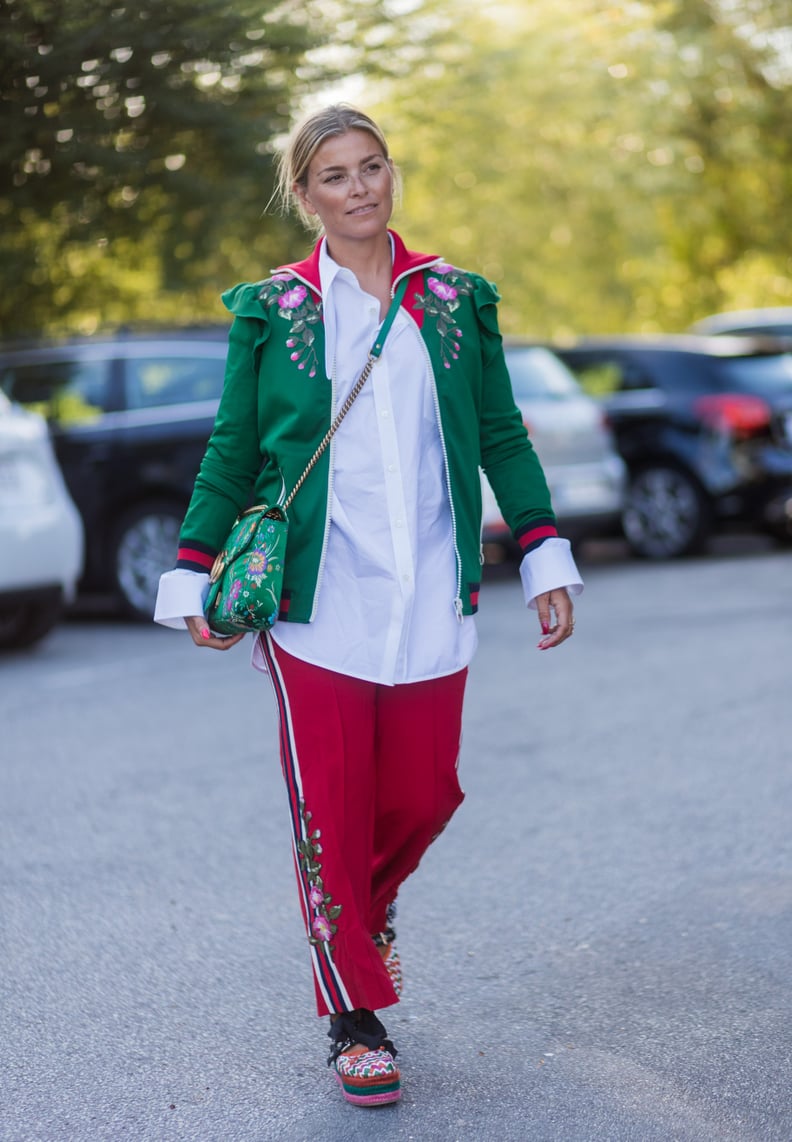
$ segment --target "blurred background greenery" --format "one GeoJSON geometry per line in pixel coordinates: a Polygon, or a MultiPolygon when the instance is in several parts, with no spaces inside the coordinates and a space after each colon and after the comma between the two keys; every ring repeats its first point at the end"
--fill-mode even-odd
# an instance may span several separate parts
{"type": "Polygon", "coordinates": [[[482,272],[500,284],[504,330],[545,337],[590,332],[677,330],[718,309],[792,303],[792,0],[620,0],[547,0],[478,4],[463,0],[136,0],[4,0],[0,12],[0,337],[81,332],[123,325],[226,321],[217,295],[236,280],[258,280],[279,262],[305,254],[309,241],[296,224],[267,209],[273,186],[272,146],[302,109],[339,97],[351,99],[380,118],[404,175],[405,192],[394,222],[410,244],[482,272]]]}

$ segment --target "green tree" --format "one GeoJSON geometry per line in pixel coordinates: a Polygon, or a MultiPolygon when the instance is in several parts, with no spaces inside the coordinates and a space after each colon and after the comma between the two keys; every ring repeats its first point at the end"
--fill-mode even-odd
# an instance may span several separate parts
{"type": "Polygon", "coordinates": [[[687,266],[696,285],[697,316],[724,306],[745,306],[792,302],[792,244],[783,221],[792,206],[792,137],[788,128],[792,111],[791,5],[788,0],[714,0],[710,3],[669,5],[658,25],[658,35],[669,37],[677,52],[669,80],[677,93],[680,111],[667,126],[677,151],[684,148],[695,174],[696,192],[665,206],[664,233],[675,260],[687,266]]]}
{"type": "Polygon", "coordinates": [[[682,328],[695,318],[734,301],[765,303],[790,300],[790,243],[782,222],[789,208],[791,89],[783,70],[782,27],[765,19],[761,27],[742,10],[760,5],[665,0],[603,4],[590,0],[554,0],[554,4],[496,5],[477,18],[472,8],[463,17],[468,42],[457,41],[407,93],[383,103],[382,114],[392,122],[395,150],[405,170],[406,191],[402,217],[411,239],[501,281],[504,290],[503,323],[508,330],[560,336],[574,332],[682,328]]]}
{"type": "Polygon", "coordinates": [[[224,218],[260,213],[273,184],[267,150],[270,138],[287,125],[289,99],[301,89],[293,80],[316,36],[287,6],[242,0],[234,5],[205,0],[142,0],[126,7],[118,0],[5,0],[0,41],[3,120],[0,136],[0,218],[2,222],[0,314],[5,332],[38,329],[56,316],[134,310],[140,291],[185,284],[212,250],[233,239],[224,235],[224,218]]]}
{"type": "Polygon", "coordinates": [[[300,228],[265,210],[273,189],[272,145],[306,97],[351,71],[382,77],[395,75],[432,47],[427,20],[433,1],[391,11],[386,0],[138,0],[1,0],[0,25],[0,331],[5,336],[37,331],[92,330],[98,323],[224,317],[216,295],[230,280],[265,274],[271,265],[305,247],[300,228]]]}

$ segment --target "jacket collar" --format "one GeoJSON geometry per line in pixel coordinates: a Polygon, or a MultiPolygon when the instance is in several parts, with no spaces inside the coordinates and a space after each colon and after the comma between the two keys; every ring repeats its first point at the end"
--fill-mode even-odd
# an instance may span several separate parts
{"type": "MultiPolygon", "coordinates": [[[[442,262],[442,258],[436,255],[424,254],[408,250],[400,236],[395,231],[389,230],[393,242],[394,254],[392,285],[394,288],[402,277],[442,262]]],[[[304,260],[279,266],[272,272],[278,274],[289,274],[298,278],[307,284],[317,294],[321,297],[321,286],[319,268],[319,256],[322,243],[326,239],[322,238],[316,245],[310,256],[304,260]]]]}

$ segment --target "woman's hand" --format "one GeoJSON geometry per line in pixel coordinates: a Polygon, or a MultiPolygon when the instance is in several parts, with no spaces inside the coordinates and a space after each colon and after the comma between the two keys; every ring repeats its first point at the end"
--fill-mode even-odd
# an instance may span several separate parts
{"type": "Polygon", "coordinates": [[[245,631],[229,636],[212,635],[204,616],[189,616],[184,619],[194,644],[198,646],[221,650],[226,650],[238,643],[245,635],[245,631]]]}
{"type": "Polygon", "coordinates": [[[559,588],[539,595],[536,599],[539,620],[542,631],[542,637],[537,645],[540,650],[548,649],[559,645],[573,634],[574,628],[573,605],[566,588],[559,588]]]}

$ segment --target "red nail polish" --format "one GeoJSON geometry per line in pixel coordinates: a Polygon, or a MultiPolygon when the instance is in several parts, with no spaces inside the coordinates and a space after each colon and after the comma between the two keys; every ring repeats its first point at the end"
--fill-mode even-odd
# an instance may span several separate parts
{"type": "Polygon", "coordinates": [[[201,637],[205,639],[209,639],[210,637],[210,632],[208,628],[204,628],[201,632],[201,637]]]}
{"type": "Polygon", "coordinates": [[[550,629],[548,624],[542,621],[541,627],[543,635],[549,634],[550,629]]]}

